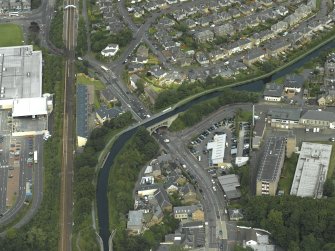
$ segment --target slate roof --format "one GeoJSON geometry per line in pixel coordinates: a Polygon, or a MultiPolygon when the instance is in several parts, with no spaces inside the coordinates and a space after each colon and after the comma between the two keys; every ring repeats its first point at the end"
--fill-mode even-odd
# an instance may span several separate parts
{"type": "Polygon", "coordinates": [[[78,84],[76,90],[76,125],[77,135],[82,137],[87,138],[89,134],[88,127],[88,91],[87,86],[78,84]]]}
{"type": "Polygon", "coordinates": [[[283,86],[281,85],[279,85],[275,83],[267,83],[263,94],[264,96],[277,97],[281,97],[283,92],[283,86]]]}
{"type": "Polygon", "coordinates": [[[327,121],[334,122],[335,120],[335,113],[326,111],[322,111],[310,110],[303,114],[301,118],[303,119],[316,120],[323,121],[327,121]]]}

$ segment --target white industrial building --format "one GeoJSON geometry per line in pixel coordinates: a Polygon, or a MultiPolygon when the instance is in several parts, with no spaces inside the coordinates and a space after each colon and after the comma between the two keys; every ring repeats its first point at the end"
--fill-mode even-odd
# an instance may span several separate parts
{"type": "Polygon", "coordinates": [[[22,45],[24,46],[0,47],[0,110],[12,110],[13,126],[13,134],[22,135],[31,134],[34,130],[36,134],[41,134],[47,132],[47,116],[52,110],[52,97],[48,94],[42,95],[42,51],[33,51],[33,45],[22,45]],[[34,119],[38,117],[40,122],[32,123],[27,122],[27,119],[34,119]]]}
{"type": "Polygon", "coordinates": [[[300,153],[292,185],[290,194],[302,197],[309,197],[318,198],[322,197],[323,185],[326,179],[328,169],[332,150],[332,145],[303,142],[300,153]]]}
{"type": "Polygon", "coordinates": [[[213,137],[213,141],[208,143],[207,146],[207,151],[208,149],[211,153],[211,161],[210,165],[215,166],[219,166],[224,163],[223,158],[224,158],[226,141],[226,134],[217,134],[213,137]]]}

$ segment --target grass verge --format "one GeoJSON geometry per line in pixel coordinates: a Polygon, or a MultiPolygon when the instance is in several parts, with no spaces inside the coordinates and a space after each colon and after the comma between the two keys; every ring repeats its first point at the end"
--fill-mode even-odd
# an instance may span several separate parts
{"type": "Polygon", "coordinates": [[[0,24],[0,35],[1,33],[0,40],[0,47],[11,46],[15,46],[24,44],[23,43],[23,35],[21,27],[19,25],[13,24],[7,23],[9,24],[0,24]]]}

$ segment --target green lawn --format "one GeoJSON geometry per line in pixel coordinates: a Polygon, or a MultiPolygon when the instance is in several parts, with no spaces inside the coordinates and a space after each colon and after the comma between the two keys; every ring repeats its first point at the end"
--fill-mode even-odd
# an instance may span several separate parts
{"type": "Polygon", "coordinates": [[[11,24],[7,23],[9,24],[0,24],[0,32],[1,36],[0,37],[0,47],[9,46],[23,45],[23,36],[21,27],[15,24],[11,24]]]}
{"type": "Polygon", "coordinates": [[[298,162],[298,158],[299,156],[298,154],[294,154],[290,157],[292,158],[285,159],[283,168],[281,176],[279,181],[278,188],[280,190],[284,190],[284,192],[287,196],[290,193],[291,185],[293,181],[294,176],[297,162],[298,162]]]}
{"type": "Polygon", "coordinates": [[[95,90],[101,90],[105,89],[105,85],[99,80],[94,79],[89,77],[86,75],[82,73],[78,73],[77,76],[77,83],[87,85],[93,85],[95,86],[95,90]]]}

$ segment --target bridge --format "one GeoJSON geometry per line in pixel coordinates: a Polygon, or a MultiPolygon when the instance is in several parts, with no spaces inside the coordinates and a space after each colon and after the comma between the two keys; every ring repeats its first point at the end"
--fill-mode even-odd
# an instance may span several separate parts
{"type": "Polygon", "coordinates": [[[148,132],[149,130],[150,135],[158,129],[162,127],[170,127],[172,123],[178,116],[178,114],[176,114],[163,120],[156,124],[150,125],[152,126],[147,127],[148,132]]]}
{"type": "Polygon", "coordinates": [[[66,9],[71,8],[75,8],[76,9],[77,8],[76,5],[68,4],[70,5],[67,5],[63,8],[66,9]]]}

